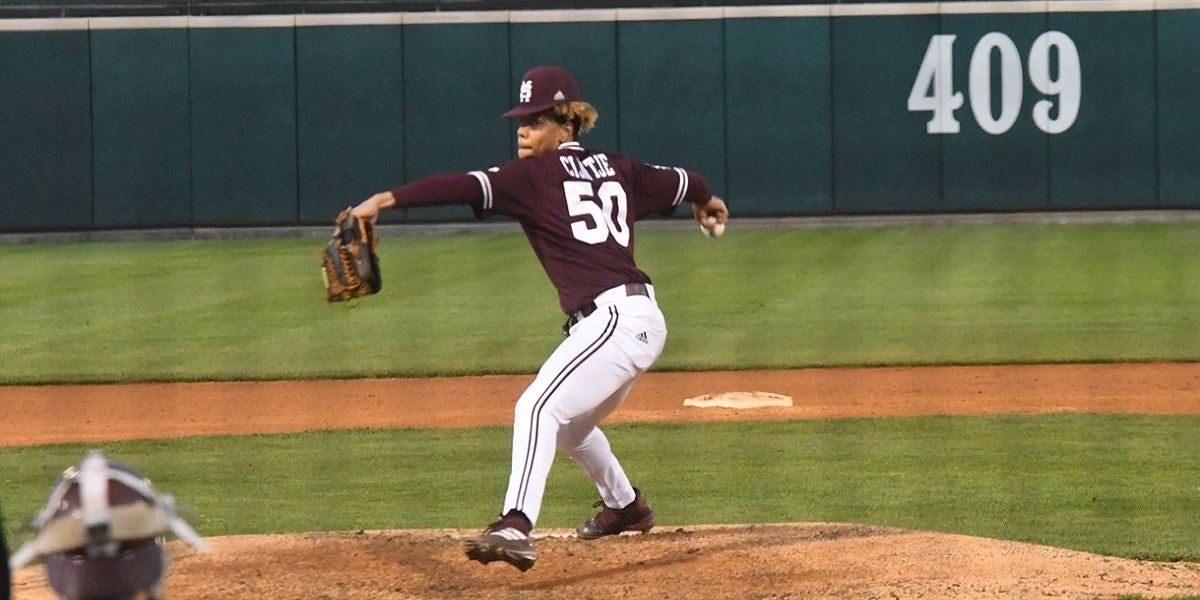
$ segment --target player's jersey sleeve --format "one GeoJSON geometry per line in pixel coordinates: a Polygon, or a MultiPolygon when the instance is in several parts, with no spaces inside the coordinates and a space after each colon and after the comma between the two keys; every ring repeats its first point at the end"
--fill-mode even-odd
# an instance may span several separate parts
{"type": "Polygon", "coordinates": [[[484,171],[473,171],[466,173],[448,173],[435,175],[416,180],[390,190],[396,201],[395,208],[404,208],[465,203],[470,205],[478,218],[487,218],[496,213],[519,217],[523,214],[522,198],[531,198],[532,184],[524,165],[518,161],[512,161],[498,167],[493,167],[484,171]]]}
{"type": "Polygon", "coordinates": [[[464,173],[445,173],[422,178],[391,189],[390,191],[395,199],[395,209],[425,206],[435,206],[460,203],[470,203],[478,200],[480,191],[473,178],[464,173]]]}
{"type": "Polygon", "coordinates": [[[634,162],[632,166],[634,173],[632,178],[639,201],[635,208],[634,220],[639,220],[654,214],[669,216],[682,203],[704,203],[712,196],[709,186],[699,174],[682,168],[650,165],[634,162]]]}
{"type": "Polygon", "coordinates": [[[530,162],[517,159],[491,169],[468,172],[478,183],[481,193],[480,198],[471,204],[477,218],[486,219],[496,214],[501,214],[518,218],[525,216],[526,212],[525,202],[536,197],[532,175],[527,167],[530,162]]]}

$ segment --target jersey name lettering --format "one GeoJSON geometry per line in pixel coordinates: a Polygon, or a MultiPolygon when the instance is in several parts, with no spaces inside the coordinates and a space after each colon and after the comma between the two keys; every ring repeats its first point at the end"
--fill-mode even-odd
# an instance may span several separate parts
{"type": "Polygon", "coordinates": [[[574,156],[568,155],[560,156],[560,161],[567,174],[574,179],[590,181],[616,176],[616,171],[608,164],[608,157],[602,153],[596,153],[582,160],[574,156]]]}

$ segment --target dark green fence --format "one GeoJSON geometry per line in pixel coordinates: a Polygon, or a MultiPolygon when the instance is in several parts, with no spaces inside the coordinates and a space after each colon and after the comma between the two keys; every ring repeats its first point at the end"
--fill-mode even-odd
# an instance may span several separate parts
{"type": "MultiPolygon", "coordinates": [[[[1128,10],[1141,4],[1071,3],[1071,12],[1032,12],[979,2],[975,14],[939,12],[938,5],[834,5],[748,9],[726,8],[432,15],[286,16],[132,20],[0,20],[0,231],[327,223],[338,210],[384,188],[423,175],[488,167],[513,157],[513,126],[498,116],[512,104],[520,75],[535,64],[561,64],[572,71],[602,117],[585,144],[702,171],[739,216],[1200,207],[1200,9],[1128,10]]],[[[389,214],[394,221],[468,220],[465,206],[389,214]]]]}

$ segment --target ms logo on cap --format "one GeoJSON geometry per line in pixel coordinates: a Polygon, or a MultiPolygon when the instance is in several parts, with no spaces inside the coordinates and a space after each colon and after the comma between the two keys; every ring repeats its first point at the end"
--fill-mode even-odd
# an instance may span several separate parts
{"type": "Polygon", "coordinates": [[[517,105],[503,115],[507,117],[518,118],[549,110],[559,103],[582,101],[578,86],[569,73],[559,67],[549,66],[539,66],[528,71],[520,80],[517,105]]]}

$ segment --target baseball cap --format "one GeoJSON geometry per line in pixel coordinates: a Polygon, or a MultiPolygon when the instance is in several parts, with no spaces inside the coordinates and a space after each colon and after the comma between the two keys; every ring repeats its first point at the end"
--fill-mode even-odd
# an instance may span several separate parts
{"type": "Polygon", "coordinates": [[[555,66],[540,66],[532,69],[523,76],[518,93],[518,104],[502,116],[517,118],[545,111],[557,104],[583,100],[577,84],[566,70],[555,66]]]}

